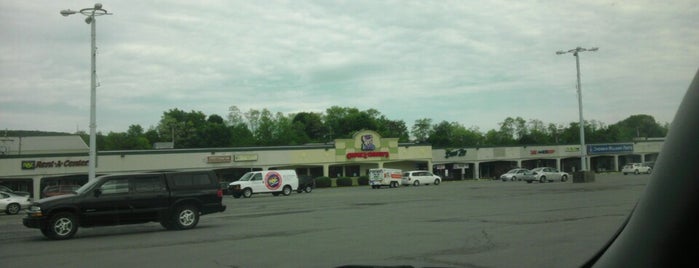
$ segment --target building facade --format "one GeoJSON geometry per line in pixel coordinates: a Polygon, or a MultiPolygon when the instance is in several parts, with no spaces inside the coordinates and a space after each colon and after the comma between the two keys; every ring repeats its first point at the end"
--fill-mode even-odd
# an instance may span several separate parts
{"type": "MultiPolygon", "coordinates": [[[[397,138],[381,137],[376,131],[362,130],[349,139],[337,139],[329,143],[292,146],[224,148],[105,151],[97,152],[96,174],[166,170],[186,170],[207,169],[214,170],[222,182],[235,181],[247,171],[277,169],[295,169],[299,175],[338,177],[353,177],[366,175],[371,168],[393,168],[405,170],[429,170],[447,179],[467,179],[494,178],[514,167],[532,168],[546,166],[570,172],[580,169],[580,145],[570,145],[469,148],[434,149],[428,144],[399,143],[397,138]]],[[[5,137],[0,140],[0,183],[13,189],[30,192],[34,198],[46,196],[42,190],[58,185],[81,185],[87,182],[88,156],[88,147],[79,136],[60,136],[56,137],[5,137]]],[[[626,163],[655,161],[662,147],[663,141],[612,144],[595,144],[586,146],[588,165],[595,171],[618,171],[626,163]]]]}

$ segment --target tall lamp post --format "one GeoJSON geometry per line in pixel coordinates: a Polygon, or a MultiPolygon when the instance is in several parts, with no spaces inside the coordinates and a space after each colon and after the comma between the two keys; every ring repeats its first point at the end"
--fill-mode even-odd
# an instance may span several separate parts
{"type": "Polygon", "coordinates": [[[586,158],[586,152],[584,132],[583,110],[582,101],[580,74],[579,53],[586,51],[596,51],[598,50],[597,46],[589,49],[578,47],[567,51],[557,51],[556,54],[559,55],[570,53],[574,55],[576,60],[577,78],[577,89],[579,108],[579,116],[580,138],[580,142],[581,146],[580,150],[581,158],[581,171],[587,171],[586,158]]]}
{"type": "Polygon", "coordinates": [[[89,163],[88,161],[89,168],[88,177],[90,181],[94,180],[96,173],[96,103],[96,45],[95,41],[96,33],[96,16],[112,15],[102,8],[102,4],[97,3],[91,8],[85,8],[78,11],[71,10],[69,9],[60,11],[60,14],[66,17],[73,14],[80,13],[86,16],[85,22],[91,25],[91,94],[90,98],[91,102],[90,107],[90,127],[89,154],[89,163]]]}

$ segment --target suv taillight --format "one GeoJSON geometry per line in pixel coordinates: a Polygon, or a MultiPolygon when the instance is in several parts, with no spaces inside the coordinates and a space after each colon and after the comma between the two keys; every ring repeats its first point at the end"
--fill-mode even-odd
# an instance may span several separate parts
{"type": "Polygon", "coordinates": [[[222,189],[218,189],[217,194],[218,197],[221,198],[223,197],[223,191],[222,189]]]}

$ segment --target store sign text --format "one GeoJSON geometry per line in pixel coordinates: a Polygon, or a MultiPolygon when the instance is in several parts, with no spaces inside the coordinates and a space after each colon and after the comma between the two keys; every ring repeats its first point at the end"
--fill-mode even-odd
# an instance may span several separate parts
{"type": "Polygon", "coordinates": [[[606,145],[588,145],[587,149],[589,154],[595,154],[616,153],[622,153],[633,152],[634,148],[633,149],[633,144],[608,144],[606,145]]]}
{"type": "Polygon", "coordinates": [[[208,156],[207,159],[207,163],[230,163],[231,161],[231,156],[229,155],[225,156],[208,156]]]}
{"type": "Polygon", "coordinates": [[[547,150],[531,150],[530,153],[531,155],[544,154],[552,154],[556,151],[555,150],[549,149],[547,150]]]}
{"type": "Polygon", "coordinates": [[[88,166],[89,160],[66,160],[62,161],[21,161],[21,170],[31,170],[39,168],[49,168],[72,167],[83,167],[88,166]]]}
{"type": "Polygon", "coordinates": [[[355,152],[351,153],[347,153],[346,157],[347,159],[360,158],[377,157],[381,157],[388,158],[389,156],[389,152],[355,152]]]}

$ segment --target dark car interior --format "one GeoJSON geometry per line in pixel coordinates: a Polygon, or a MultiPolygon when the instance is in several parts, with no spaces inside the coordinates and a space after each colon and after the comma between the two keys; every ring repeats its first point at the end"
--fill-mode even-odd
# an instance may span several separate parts
{"type": "Polygon", "coordinates": [[[582,267],[697,267],[699,260],[696,254],[699,250],[699,167],[699,139],[697,135],[699,131],[699,72],[698,70],[676,114],[666,140],[659,157],[654,166],[653,176],[631,214],[612,239],[582,267]]]}

